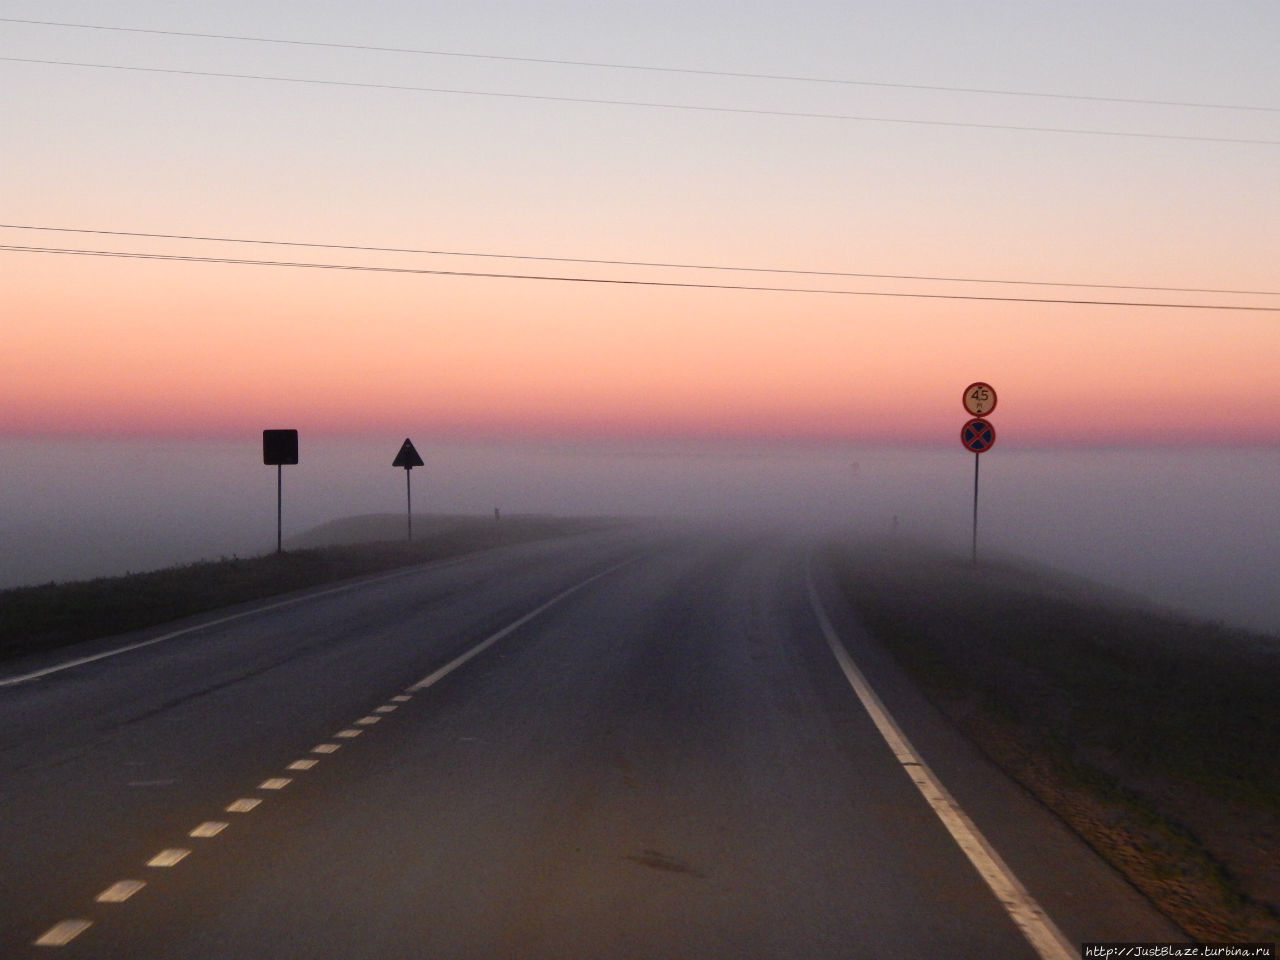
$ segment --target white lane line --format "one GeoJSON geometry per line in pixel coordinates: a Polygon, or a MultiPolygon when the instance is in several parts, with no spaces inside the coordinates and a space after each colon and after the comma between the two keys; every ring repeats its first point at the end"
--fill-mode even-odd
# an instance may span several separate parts
{"type": "Polygon", "coordinates": [[[340,745],[329,743],[322,743],[312,748],[311,752],[318,754],[331,754],[335,753],[340,749],[340,745]]]}
{"type": "Polygon", "coordinates": [[[312,769],[317,765],[319,761],[314,759],[299,759],[289,764],[286,769],[298,771],[304,771],[312,769]]]}
{"type": "Polygon", "coordinates": [[[292,783],[292,778],[270,778],[259,785],[258,789],[271,790],[280,790],[292,783]]]}
{"type": "Polygon", "coordinates": [[[200,824],[191,831],[189,835],[194,838],[208,838],[216,836],[228,827],[228,822],[211,821],[207,821],[200,824]]]}
{"type": "Polygon", "coordinates": [[[242,798],[233,802],[226,808],[226,812],[235,813],[246,813],[251,811],[257,807],[262,801],[258,798],[242,798]]]}
{"type": "Polygon", "coordinates": [[[157,637],[93,655],[69,661],[16,677],[0,678],[0,688],[14,686],[64,671],[72,668],[123,654],[174,639],[195,632],[274,610],[402,577],[421,571],[422,565],[354,583],[328,589],[234,614],[173,631],[157,637]]]}
{"type": "Polygon", "coordinates": [[[954,839],[1006,910],[1013,922],[1043,960],[1077,960],[1078,953],[1010,869],[916,751],[876,694],[840,640],[817,594],[810,567],[807,572],[809,599],[825,638],[849,683],[898,761],[954,839]]]}
{"type": "Polygon", "coordinates": [[[95,898],[96,902],[107,903],[121,903],[127,900],[145,886],[145,882],[132,880],[124,880],[116,883],[102,892],[95,898]]]}
{"type": "Polygon", "coordinates": [[[376,708],[373,712],[379,714],[387,714],[393,712],[398,709],[398,706],[394,704],[386,704],[376,708]]]}
{"type": "Polygon", "coordinates": [[[412,696],[403,695],[397,695],[391,698],[392,702],[397,703],[404,703],[412,701],[412,696]]]}
{"type": "Polygon", "coordinates": [[[370,726],[376,724],[381,721],[382,717],[369,715],[361,718],[355,722],[356,725],[363,726],[370,726]]]}
{"type": "Polygon", "coordinates": [[[636,561],[640,557],[634,557],[589,577],[558,594],[534,610],[501,629],[486,639],[408,688],[406,692],[412,694],[428,688],[517,629],[540,615],[564,599],[595,581],[604,577],[636,561]]]}
{"type": "Polygon", "coordinates": [[[338,732],[335,736],[336,738],[351,739],[360,736],[363,731],[358,729],[353,729],[349,728],[338,732]]]}
{"type": "Polygon", "coordinates": [[[188,849],[178,848],[170,848],[163,850],[149,861],[146,865],[150,867],[165,868],[172,867],[182,860],[192,852],[188,849]]]}
{"type": "Polygon", "coordinates": [[[92,925],[91,921],[80,919],[72,919],[59,922],[34,942],[35,946],[65,946],[92,925]]]}

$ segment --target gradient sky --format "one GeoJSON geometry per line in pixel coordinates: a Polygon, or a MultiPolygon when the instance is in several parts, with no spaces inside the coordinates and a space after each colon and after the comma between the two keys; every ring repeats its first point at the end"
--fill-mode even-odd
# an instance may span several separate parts
{"type": "MultiPolygon", "coordinates": [[[[982,124],[1124,131],[1206,138],[1183,140],[705,112],[158,74],[0,61],[0,219],[6,224],[541,256],[909,275],[1261,291],[1280,291],[1280,145],[1208,139],[1280,141],[1280,7],[1273,0],[1197,2],[608,3],[226,2],[211,4],[5,0],[0,17],[536,58],[1270,108],[1242,110],[764,80],[188,38],[0,22],[0,56],[558,96],[982,124]]],[[[163,262],[0,251],[0,434],[241,436],[275,425],[328,434],[411,433],[416,437],[758,438],[956,443],[962,387],[979,378],[998,387],[1001,442],[1030,446],[1093,443],[1275,444],[1280,438],[1280,314],[692,289],[163,262]]],[[[1280,297],[715,272],[141,239],[0,228],[0,244],[490,272],[1009,297],[1229,303],[1280,308],[1280,297]]]]}

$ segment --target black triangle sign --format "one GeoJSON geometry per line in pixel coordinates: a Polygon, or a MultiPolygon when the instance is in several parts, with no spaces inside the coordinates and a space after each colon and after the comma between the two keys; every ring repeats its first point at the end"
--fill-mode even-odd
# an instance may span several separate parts
{"type": "Polygon", "coordinates": [[[402,467],[408,470],[416,466],[423,466],[424,462],[414,447],[410,439],[406,438],[395,459],[392,465],[394,467],[402,467]]]}

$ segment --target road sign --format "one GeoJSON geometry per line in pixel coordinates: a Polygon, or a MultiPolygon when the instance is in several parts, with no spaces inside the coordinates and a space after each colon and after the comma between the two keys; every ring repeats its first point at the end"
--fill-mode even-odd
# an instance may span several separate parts
{"type": "Polygon", "coordinates": [[[294,429],[268,429],[263,431],[263,459],[264,465],[277,465],[277,553],[282,552],[282,465],[298,464],[298,431],[294,429]]]}
{"type": "Polygon", "coordinates": [[[298,432],[295,428],[288,430],[263,430],[263,461],[265,465],[298,464],[298,432]]]}
{"type": "Polygon", "coordinates": [[[961,432],[961,440],[963,445],[972,452],[979,454],[988,450],[994,445],[996,438],[994,426],[985,420],[976,418],[965,423],[961,432]]]}
{"type": "Polygon", "coordinates": [[[983,417],[989,414],[995,409],[997,402],[997,396],[994,388],[984,382],[975,382],[966,387],[962,396],[964,409],[973,417],[983,417]]]}
{"type": "Polygon", "coordinates": [[[413,445],[410,439],[406,438],[394,460],[392,466],[395,467],[401,467],[407,470],[411,469],[416,466],[424,466],[424,462],[413,445]]]}
{"type": "Polygon", "coordinates": [[[424,462],[413,445],[410,439],[406,437],[391,466],[404,468],[406,473],[407,532],[407,538],[412,541],[412,503],[410,481],[410,470],[416,466],[424,466],[424,462]]]}

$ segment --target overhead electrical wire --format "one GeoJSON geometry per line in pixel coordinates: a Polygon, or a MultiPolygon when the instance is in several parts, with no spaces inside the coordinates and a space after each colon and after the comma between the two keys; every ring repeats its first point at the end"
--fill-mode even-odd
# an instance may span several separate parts
{"type": "Polygon", "coordinates": [[[778,74],[555,58],[520,56],[308,40],[236,34],[225,34],[92,24],[7,17],[0,17],[0,22],[67,28],[187,38],[208,39],[346,50],[550,65],[759,80],[869,87],[951,93],[1190,108],[1266,112],[1280,112],[1280,107],[1272,106],[1043,92],[995,88],[953,86],[786,74],[778,74]]]}
{"type": "Polygon", "coordinates": [[[137,66],[39,58],[0,56],[0,61],[29,64],[208,78],[244,80],[361,89],[370,89],[529,101],[632,107],[683,111],[919,126],[1046,133],[1171,141],[1280,146],[1280,140],[1027,125],[872,116],[821,112],[793,111],[666,102],[564,96],[369,82],[293,77],[276,75],[137,66]]]}
{"type": "Polygon", "coordinates": [[[1280,291],[1034,280],[861,272],[787,268],[626,260],[379,246],[344,243],[334,243],[180,234],[0,223],[0,229],[121,237],[337,250],[364,252],[511,260],[516,261],[689,270],[778,274],[796,276],[833,277],[979,284],[1057,287],[1175,293],[1191,293],[1251,296],[1280,296],[1280,291]]]}
{"type": "Polygon", "coordinates": [[[1241,312],[1280,313],[1280,307],[1174,302],[1148,302],[931,293],[849,290],[638,279],[524,274],[369,265],[264,260],[137,252],[6,245],[0,245],[0,251],[9,252],[80,256],[174,262],[297,268],[373,273],[516,280],[537,280],[555,282],[628,286],[831,295],[904,299],[949,300],[1055,305],[1098,306],[1183,310],[1188,309],[1241,312]]]}

